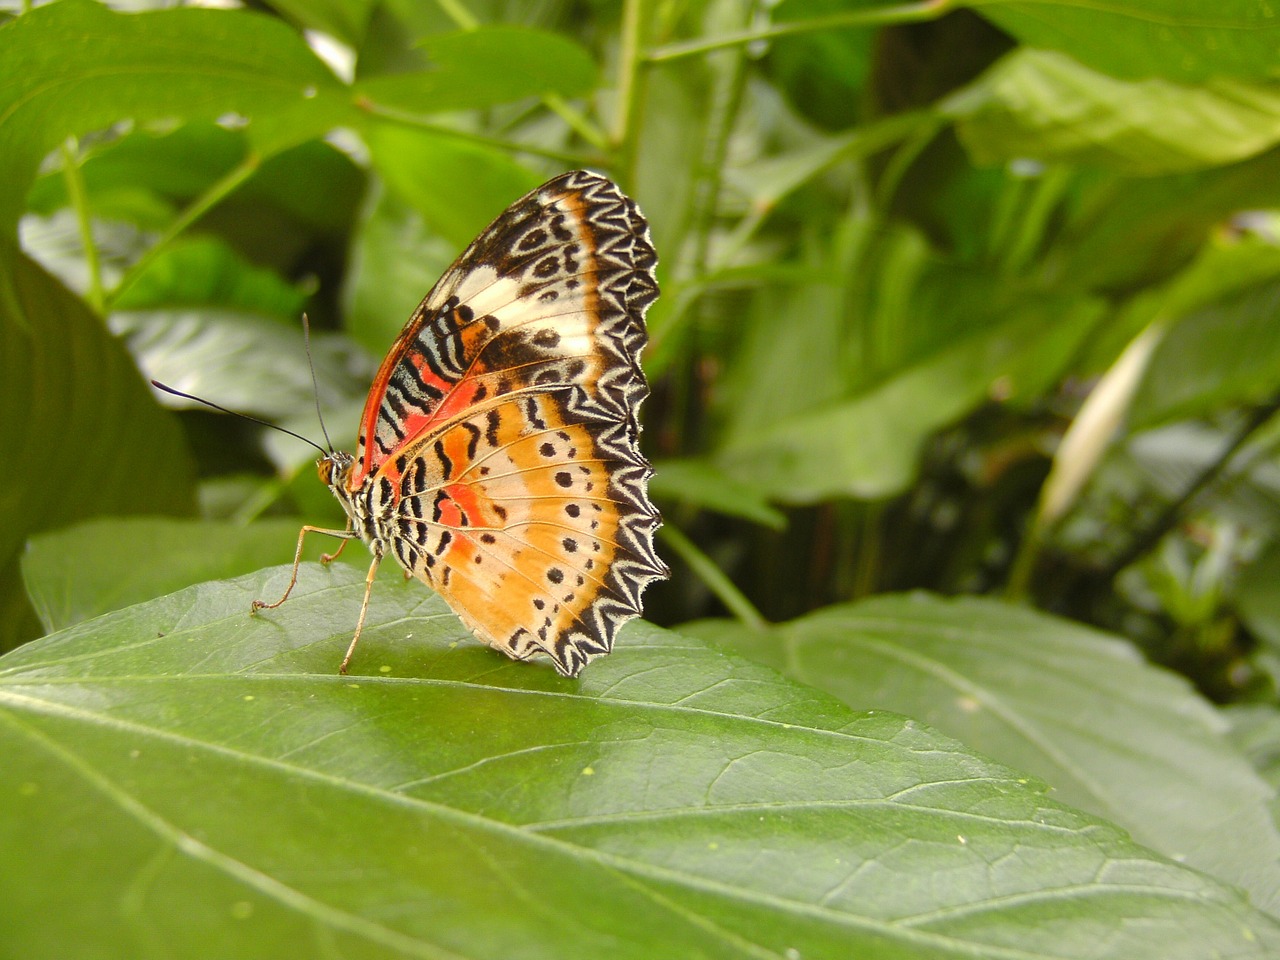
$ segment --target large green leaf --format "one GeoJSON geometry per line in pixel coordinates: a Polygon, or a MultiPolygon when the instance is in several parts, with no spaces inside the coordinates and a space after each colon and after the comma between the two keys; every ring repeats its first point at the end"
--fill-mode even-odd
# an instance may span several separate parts
{"type": "Polygon", "coordinates": [[[706,460],[685,459],[659,461],[654,464],[654,474],[649,483],[649,492],[654,498],[672,500],[743,519],[778,531],[786,526],[786,516],[769,504],[756,488],[749,484],[735,479],[706,460]]]}
{"type": "Polygon", "coordinates": [[[1066,209],[1060,242],[1061,276],[1076,288],[1126,291],[1166,279],[1183,268],[1204,245],[1212,231],[1242,211],[1269,209],[1280,206],[1280,150],[1273,150],[1238,164],[1191,173],[1150,178],[1096,176],[1089,178],[1072,205],[1066,209]]]}
{"type": "Polygon", "coordinates": [[[1180,418],[1206,414],[1229,403],[1261,403],[1273,397],[1280,382],[1280,325],[1276,321],[1280,308],[1280,282],[1274,279],[1192,312],[1172,327],[1155,350],[1146,375],[1133,401],[1132,421],[1135,428],[1145,428],[1180,418]]]}
{"type": "Polygon", "coordinates": [[[1242,620],[1255,636],[1271,646],[1274,651],[1280,652],[1280,541],[1274,543],[1242,571],[1238,588],[1238,610],[1242,620]]]}
{"type": "Polygon", "coordinates": [[[1275,77],[1275,52],[1280,42],[1280,25],[1270,4],[1256,0],[1218,0],[1209,7],[1198,0],[1149,0],[1125,4],[1083,4],[1061,0],[982,0],[973,6],[1028,46],[1065,51],[1095,69],[1130,79],[1161,77],[1192,83],[1222,76],[1265,79],[1275,77]]]}
{"type": "Polygon", "coordinates": [[[343,293],[343,318],[346,331],[374,355],[384,355],[417,305],[456,257],[460,248],[426,225],[423,215],[387,188],[381,179],[373,178],[353,235],[343,293]]]}
{"type": "Polygon", "coordinates": [[[1198,86],[1181,85],[1160,79],[1122,81],[1091,70],[1065,54],[1052,51],[1018,49],[944,104],[943,111],[956,119],[958,136],[979,163],[989,164],[1029,158],[1040,162],[1094,165],[1134,175],[1156,175],[1227,164],[1258,154],[1280,140],[1280,87],[1221,78],[1198,86]]]}
{"type": "Polygon", "coordinates": [[[177,241],[156,257],[112,305],[117,310],[144,310],[149,308],[205,305],[297,321],[304,311],[306,294],[270,270],[253,266],[227,244],[215,237],[207,236],[177,241]]]}
{"type": "Polygon", "coordinates": [[[248,120],[247,134],[260,152],[268,153],[322,132],[351,115],[344,88],[295,31],[279,20],[249,12],[187,8],[119,15],[90,0],[63,0],[33,9],[0,28],[0,176],[6,187],[0,194],[0,236],[11,234],[41,159],[69,136],[103,128],[123,120],[212,119],[236,112],[248,120]]]}
{"type": "Polygon", "coordinates": [[[1045,778],[1060,798],[1120,823],[1143,843],[1248,889],[1258,905],[1274,911],[1280,904],[1280,840],[1266,807],[1271,793],[1226,741],[1224,721],[1178,677],[1148,665],[1122,640],[1032,611],[978,599],[946,600],[922,595],[881,597],[824,611],[763,633],[732,625],[710,625],[703,631],[803,682],[811,683],[857,708],[885,708],[922,718],[976,749],[1045,778]]]}
{"type": "MultiPolygon", "coordinates": [[[[26,257],[20,255],[0,287],[11,295],[0,298],[0,448],[5,451],[6,479],[0,486],[0,570],[10,566],[30,533],[102,514],[121,513],[182,514],[194,509],[191,460],[177,422],[156,404],[124,347],[78,299],[26,257]]],[[[18,578],[6,576],[0,589],[6,594],[20,590],[18,578]]]]}
{"type": "Polygon", "coordinates": [[[544,179],[494,148],[439,133],[386,124],[372,127],[365,132],[373,165],[400,200],[408,203],[423,216],[425,223],[454,244],[458,253],[497,215],[544,179]]]}
{"type": "Polygon", "coordinates": [[[314,952],[356,957],[543,957],[1070,958],[1265,958],[1280,950],[1280,927],[1216,881],[1144,851],[1115,828],[1042,797],[1036,786],[909,719],[882,713],[860,714],[766,669],[640,623],[623,631],[616,651],[574,681],[483,649],[420,583],[379,583],[352,678],[333,673],[364,587],[359,572],[308,565],[295,596],[280,609],[250,618],[249,600],[281,590],[287,567],[235,581],[202,585],[53,634],[0,660],[0,733],[8,787],[0,791],[0,918],[9,951],[24,958],[155,955],[265,957],[314,952]]]}
{"type": "MultiPolygon", "coordinates": [[[[249,525],[210,521],[147,517],[143,518],[101,518],[32,537],[21,559],[22,578],[32,603],[48,632],[59,630],[107,612],[171,592],[196,581],[243,575],[268,565],[293,561],[301,523],[293,519],[262,520],[249,525]]],[[[336,550],[334,541],[316,535],[308,538],[306,557],[317,558],[322,550],[336,550]]],[[[341,557],[368,566],[369,552],[354,549],[343,552],[341,557]]]]}
{"type": "MultiPolygon", "coordinates": [[[[1032,385],[1042,385],[1058,371],[1097,319],[1098,304],[1083,300],[1024,304],[1012,318],[992,325],[904,367],[884,382],[853,397],[752,429],[750,422],[742,422],[737,436],[719,455],[722,468],[785,503],[808,503],[831,497],[883,498],[901,493],[912,483],[923,442],[935,431],[964,415],[989,398],[997,383],[1005,394],[1026,395],[1032,385]]],[[[807,370],[796,370],[793,390],[820,389],[807,370]]],[[[768,397],[768,390],[757,385],[757,391],[768,397]]]]}
{"type": "Polygon", "coordinates": [[[430,36],[422,41],[427,57],[427,69],[415,72],[386,74],[357,81],[355,89],[385,107],[421,113],[432,113],[485,107],[526,97],[550,94],[573,97],[590,91],[596,79],[596,67],[590,55],[578,44],[566,37],[539,30],[501,25],[430,36]]]}
{"type": "MultiPolygon", "coordinates": [[[[289,326],[260,314],[209,309],[122,311],[111,315],[110,325],[127,343],[147,375],[193,395],[207,398],[236,411],[274,418],[312,411],[317,391],[322,404],[331,405],[365,390],[371,376],[371,361],[347,340],[332,334],[313,335],[308,356],[300,326],[289,326]]],[[[177,407],[198,408],[196,403],[166,396],[165,402],[177,407]]]]}

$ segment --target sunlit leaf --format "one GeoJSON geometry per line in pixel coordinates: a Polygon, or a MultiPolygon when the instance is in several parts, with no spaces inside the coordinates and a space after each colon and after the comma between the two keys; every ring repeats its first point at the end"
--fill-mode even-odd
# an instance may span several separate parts
{"type": "MultiPolygon", "coordinates": [[[[333,335],[313,335],[309,361],[300,327],[244,313],[209,309],[189,310],[120,311],[110,317],[111,328],[124,338],[148,377],[240,412],[263,417],[281,417],[313,410],[316,387],[323,404],[331,404],[366,388],[371,375],[369,360],[347,341],[333,335]]],[[[166,395],[164,403],[192,410],[200,405],[166,395]]]]}
{"type": "Polygon", "coordinates": [[[1066,55],[1052,51],[1020,49],[1002,60],[968,88],[951,97],[942,109],[957,122],[957,134],[978,163],[989,164],[1018,160],[1093,165],[1125,173],[1149,176],[1227,164],[1258,154],[1280,140],[1280,87],[1224,78],[1189,87],[1161,79],[1122,81],[1091,70],[1066,55]]]}
{"type": "Polygon", "coordinates": [[[1225,725],[1212,706],[1196,695],[1180,677],[1148,665],[1123,640],[1032,611],[977,599],[944,600],[922,594],[873,598],[861,603],[831,608],[762,633],[725,622],[700,631],[739,651],[831,693],[856,709],[889,709],[924,719],[980,751],[1045,778],[1059,798],[1123,824],[1139,841],[1249,890],[1258,906],[1274,910],[1280,901],[1280,838],[1267,810],[1270,792],[1224,738],[1225,725]]]}
{"type": "Polygon", "coordinates": [[[37,7],[0,28],[0,175],[7,187],[0,195],[0,235],[11,233],[41,159],[69,136],[101,129],[124,120],[212,120],[234,113],[247,119],[250,139],[264,154],[319,134],[349,115],[342,86],[299,36],[281,21],[251,12],[186,8],[120,15],[88,0],[64,0],[37,7]]]}
{"type": "Polygon", "coordinates": [[[1197,0],[1147,0],[1134,4],[1085,5],[1059,0],[1000,0],[975,4],[976,10],[1030,47],[1063,50],[1097,70],[1132,79],[1163,77],[1185,82],[1202,81],[1221,76],[1264,79],[1275,77],[1275,51],[1280,41],[1280,24],[1272,7],[1254,0],[1221,0],[1213,4],[1211,17],[1197,0]]]}
{"type": "Polygon", "coordinates": [[[320,942],[346,956],[713,957],[1047,957],[1186,960],[1217,954],[1261,960],[1280,948],[1280,927],[1215,880],[1145,852],[1118,829],[1045,798],[1036,785],[912,721],[889,714],[861,714],[747,661],[715,653],[696,641],[639,624],[622,632],[615,652],[574,681],[482,648],[420,583],[379,583],[351,678],[333,672],[364,588],[360,572],[307,566],[292,600],[252,619],[243,612],[255,596],[279,594],[288,568],[230,582],[205,584],[71,628],[0,659],[0,731],[9,788],[0,792],[1,900],[8,946],[25,957],[79,952],[268,957],[320,942]]]}

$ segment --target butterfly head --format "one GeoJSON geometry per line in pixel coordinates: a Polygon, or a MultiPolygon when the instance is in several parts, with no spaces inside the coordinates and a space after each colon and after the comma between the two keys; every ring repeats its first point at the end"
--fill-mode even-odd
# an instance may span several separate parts
{"type": "Polygon", "coordinates": [[[320,480],[335,491],[346,488],[346,482],[353,468],[354,459],[351,454],[341,451],[333,451],[323,456],[317,460],[317,471],[320,480]]]}

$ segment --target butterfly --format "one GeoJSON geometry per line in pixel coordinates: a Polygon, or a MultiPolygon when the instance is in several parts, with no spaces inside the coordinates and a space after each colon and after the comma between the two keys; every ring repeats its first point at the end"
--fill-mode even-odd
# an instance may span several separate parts
{"type": "Polygon", "coordinates": [[[649,390],[638,359],[647,339],[644,315],[659,293],[648,226],[634,202],[606,177],[576,170],[552,179],[514,203],[474,240],[423,299],[391,347],[376,374],[360,419],[356,453],[330,452],[317,461],[318,472],[346,512],[346,530],[302,527],[290,583],[278,602],[254,601],[254,610],[281,606],[295,586],[305,535],[314,532],[365,542],[373,553],[356,630],[339,671],[345,674],[362,632],[377,567],[388,556],[440,594],[477,638],[517,660],[547,654],[560,674],[575,678],[587,662],[610,651],[619,625],[641,613],[641,593],[651,581],[669,576],[652,543],[661,518],[646,494],[651,467],[639,450],[639,407],[649,390]]]}

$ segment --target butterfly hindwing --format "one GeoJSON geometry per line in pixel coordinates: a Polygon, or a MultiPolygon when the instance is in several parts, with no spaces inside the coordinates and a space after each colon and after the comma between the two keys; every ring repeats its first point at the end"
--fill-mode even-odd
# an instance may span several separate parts
{"type": "Polygon", "coordinates": [[[468,625],[489,644],[522,657],[540,650],[549,654],[563,673],[575,674],[587,657],[608,652],[618,624],[638,613],[642,586],[666,571],[653,553],[651,537],[658,516],[646,502],[634,502],[631,492],[647,478],[648,466],[639,458],[620,460],[593,437],[594,424],[566,420],[558,396],[544,394],[508,399],[424,439],[410,451],[407,473],[401,478],[395,549],[399,562],[447,597],[468,625]]]}
{"type": "Polygon", "coordinates": [[[387,539],[400,564],[439,591],[480,639],[518,659],[547,652],[561,673],[574,676],[590,658],[610,651],[617,626],[640,613],[640,594],[649,581],[667,574],[652,545],[659,516],[646,495],[649,464],[638,451],[638,407],[648,391],[637,357],[645,342],[643,314],[657,294],[654,252],[639,210],[608,179],[577,171],[552,180],[511,206],[467,249],[422,302],[381,367],[362,417],[358,451],[346,486],[351,495],[377,484],[395,505],[387,539]]]}

